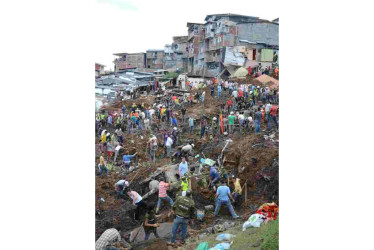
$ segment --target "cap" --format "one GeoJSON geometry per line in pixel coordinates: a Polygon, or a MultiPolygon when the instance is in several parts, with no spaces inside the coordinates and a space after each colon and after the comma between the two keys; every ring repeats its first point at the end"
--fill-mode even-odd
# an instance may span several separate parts
{"type": "Polygon", "coordinates": [[[175,127],[172,129],[177,130],[177,128],[175,127]]]}

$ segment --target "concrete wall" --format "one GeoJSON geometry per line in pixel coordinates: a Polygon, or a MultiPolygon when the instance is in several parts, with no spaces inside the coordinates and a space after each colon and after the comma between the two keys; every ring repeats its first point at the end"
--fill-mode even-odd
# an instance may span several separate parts
{"type": "Polygon", "coordinates": [[[141,68],[145,67],[145,63],[144,59],[145,59],[144,53],[139,53],[135,54],[128,54],[126,59],[127,63],[137,67],[137,68],[141,68]]]}
{"type": "Polygon", "coordinates": [[[271,23],[240,23],[242,24],[238,24],[238,39],[251,41],[252,42],[261,42],[265,43],[269,45],[275,45],[279,46],[279,25],[271,23]]]}

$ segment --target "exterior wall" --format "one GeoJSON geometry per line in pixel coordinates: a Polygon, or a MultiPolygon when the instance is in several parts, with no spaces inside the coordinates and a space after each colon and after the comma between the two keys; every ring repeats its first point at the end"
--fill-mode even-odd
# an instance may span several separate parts
{"type": "Polygon", "coordinates": [[[238,39],[243,40],[247,40],[252,42],[256,42],[265,43],[269,45],[272,45],[279,46],[279,25],[272,23],[241,23],[239,24],[238,25],[238,39]]]}
{"type": "Polygon", "coordinates": [[[146,56],[147,60],[146,64],[147,68],[156,69],[163,69],[164,51],[147,51],[146,56]]]}
{"type": "Polygon", "coordinates": [[[143,68],[145,67],[145,63],[144,58],[145,58],[144,53],[135,53],[133,54],[128,54],[127,57],[126,61],[127,63],[132,65],[138,68],[143,68]]]}

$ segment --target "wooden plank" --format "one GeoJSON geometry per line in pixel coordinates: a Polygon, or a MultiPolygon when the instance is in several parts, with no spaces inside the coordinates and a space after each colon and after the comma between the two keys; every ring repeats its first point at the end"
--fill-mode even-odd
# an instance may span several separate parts
{"type": "Polygon", "coordinates": [[[247,188],[248,190],[247,186],[247,182],[246,180],[244,187],[245,185],[245,204],[247,207],[247,188]]]}

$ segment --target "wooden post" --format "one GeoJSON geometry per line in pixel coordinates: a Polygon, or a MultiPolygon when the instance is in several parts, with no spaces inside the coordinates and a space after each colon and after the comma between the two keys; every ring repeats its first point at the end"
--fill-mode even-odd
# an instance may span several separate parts
{"type": "Polygon", "coordinates": [[[245,204],[247,207],[247,188],[248,190],[247,185],[247,179],[244,186],[245,186],[245,204]]]}

